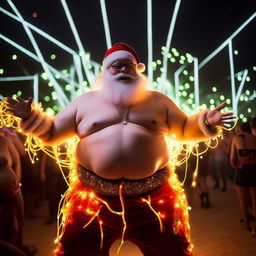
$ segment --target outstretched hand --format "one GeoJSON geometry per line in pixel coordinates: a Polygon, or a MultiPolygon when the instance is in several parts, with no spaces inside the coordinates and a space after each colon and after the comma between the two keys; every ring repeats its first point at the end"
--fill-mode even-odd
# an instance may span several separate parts
{"type": "Polygon", "coordinates": [[[226,124],[230,124],[231,121],[235,121],[233,120],[237,118],[234,115],[233,117],[233,112],[232,112],[221,113],[220,110],[224,108],[227,104],[228,103],[224,102],[222,103],[214,109],[209,111],[207,114],[206,119],[209,124],[209,125],[216,126],[222,126],[226,124]]]}
{"type": "Polygon", "coordinates": [[[33,100],[31,97],[27,100],[22,99],[21,97],[17,97],[16,99],[13,99],[9,97],[7,97],[6,100],[8,102],[8,106],[7,111],[11,113],[16,116],[21,118],[24,119],[27,117],[28,117],[32,110],[32,107],[31,107],[33,100]]]}

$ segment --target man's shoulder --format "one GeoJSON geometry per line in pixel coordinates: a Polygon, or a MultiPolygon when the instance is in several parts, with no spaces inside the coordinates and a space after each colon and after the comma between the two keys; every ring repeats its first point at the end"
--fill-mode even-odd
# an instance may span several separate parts
{"type": "Polygon", "coordinates": [[[160,98],[164,98],[167,96],[162,93],[158,91],[150,90],[149,91],[149,92],[151,96],[151,97],[160,98]]]}
{"type": "Polygon", "coordinates": [[[96,95],[100,92],[96,90],[91,90],[93,91],[89,91],[84,93],[77,98],[80,98],[81,99],[94,97],[96,95]]]}
{"type": "Polygon", "coordinates": [[[150,93],[151,97],[155,100],[158,100],[166,102],[173,102],[171,98],[164,94],[160,92],[156,91],[150,91],[150,93]]]}
{"type": "Polygon", "coordinates": [[[98,95],[98,91],[91,91],[84,93],[76,98],[77,99],[73,100],[73,103],[77,104],[84,103],[85,103],[94,99],[96,95],[97,96],[98,95]]]}

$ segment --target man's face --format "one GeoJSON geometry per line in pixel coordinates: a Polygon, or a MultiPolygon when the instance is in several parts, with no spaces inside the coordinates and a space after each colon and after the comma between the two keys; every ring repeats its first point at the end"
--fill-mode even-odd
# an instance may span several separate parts
{"type": "Polygon", "coordinates": [[[129,104],[136,99],[137,100],[139,99],[145,90],[146,86],[146,80],[144,76],[140,74],[137,68],[137,62],[135,58],[130,54],[126,52],[122,52],[122,57],[118,56],[109,56],[113,59],[108,61],[108,65],[105,61],[105,65],[103,62],[103,70],[100,83],[102,89],[106,92],[110,93],[113,99],[120,103],[120,102],[129,104]]]}
{"type": "Polygon", "coordinates": [[[118,81],[128,83],[130,82],[136,77],[137,73],[137,65],[132,59],[126,58],[124,59],[120,59],[113,62],[108,68],[110,75],[114,76],[118,81]]]}
{"type": "Polygon", "coordinates": [[[123,60],[118,60],[112,63],[110,67],[109,68],[109,72],[110,70],[111,74],[115,75],[119,73],[123,73],[134,74],[134,73],[136,70],[136,64],[129,60],[125,60],[125,59],[123,60]]]}

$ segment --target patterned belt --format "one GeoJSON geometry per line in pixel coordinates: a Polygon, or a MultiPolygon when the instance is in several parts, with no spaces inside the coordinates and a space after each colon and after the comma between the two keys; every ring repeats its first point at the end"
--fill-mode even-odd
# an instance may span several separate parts
{"type": "Polygon", "coordinates": [[[143,196],[152,192],[156,190],[165,184],[168,180],[169,176],[169,172],[167,166],[159,170],[155,173],[147,178],[134,180],[125,179],[123,178],[115,180],[106,179],[101,177],[97,175],[91,171],[86,169],[79,165],[77,170],[79,178],[82,183],[87,187],[93,190],[97,194],[102,196],[115,197],[119,197],[119,187],[122,183],[122,195],[125,197],[138,197],[143,196]]]}

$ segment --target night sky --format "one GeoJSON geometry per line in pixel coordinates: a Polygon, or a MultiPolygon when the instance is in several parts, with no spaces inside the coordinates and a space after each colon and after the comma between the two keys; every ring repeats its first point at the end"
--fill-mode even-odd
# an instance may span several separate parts
{"type": "MultiPolygon", "coordinates": [[[[188,52],[202,60],[207,56],[235,31],[238,27],[256,11],[256,2],[251,0],[237,1],[226,1],[182,0],[171,45],[181,53],[188,52]]],[[[126,42],[132,45],[138,52],[143,62],[147,63],[147,0],[132,0],[128,1],[118,0],[107,0],[106,4],[109,20],[112,43],[121,42],[126,42]]],[[[21,0],[12,0],[25,19],[56,38],[75,50],[78,49],[65,15],[61,2],[57,0],[21,0]],[[34,12],[37,16],[33,17],[34,12]]],[[[91,53],[91,58],[98,62],[102,62],[102,57],[107,49],[99,0],[79,1],[72,1],[67,2],[85,50],[91,53]]],[[[1,76],[22,75],[32,75],[38,72],[42,72],[41,66],[3,41],[0,41],[0,67],[5,71],[1,76]],[[11,60],[12,54],[17,54],[19,58],[15,61],[11,60]]],[[[153,10],[153,44],[154,48],[153,59],[162,58],[161,51],[161,46],[165,45],[169,27],[175,4],[175,1],[159,0],[153,0],[152,6],[153,10]]],[[[256,41],[255,32],[256,18],[233,40],[233,47],[239,51],[239,55],[235,57],[236,72],[246,68],[251,69],[255,62],[255,49],[256,41]]],[[[70,67],[73,58],[36,34],[34,35],[37,40],[46,60],[59,69],[70,67]],[[50,60],[50,56],[54,52],[57,56],[56,60],[50,60]]],[[[31,50],[33,49],[21,25],[0,12],[1,33],[31,50]]],[[[206,69],[206,73],[203,77],[205,81],[218,82],[226,76],[229,69],[227,50],[224,50],[206,69]]],[[[13,12],[6,1],[2,0],[0,6],[13,12]]]]}

